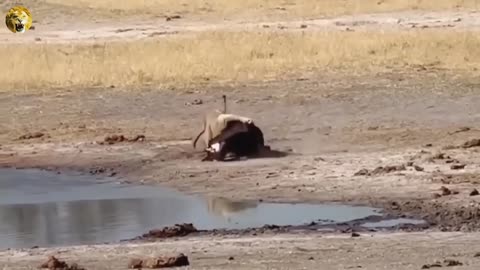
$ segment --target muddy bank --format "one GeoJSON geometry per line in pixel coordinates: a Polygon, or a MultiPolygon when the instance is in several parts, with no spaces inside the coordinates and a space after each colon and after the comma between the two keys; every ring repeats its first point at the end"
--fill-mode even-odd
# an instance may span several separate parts
{"type": "Polygon", "coordinates": [[[236,200],[249,199],[253,200],[293,202],[344,202],[385,208],[389,214],[419,217],[426,220],[440,230],[474,231],[480,229],[478,206],[480,196],[471,195],[479,187],[478,172],[480,163],[479,146],[463,147],[466,142],[480,138],[478,126],[480,97],[473,81],[442,77],[435,80],[426,76],[400,74],[396,76],[330,78],[297,80],[246,85],[237,89],[213,88],[200,91],[145,91],[137,94],[133,100],[130,93],[112,89],[72,92],[53,92],[49,94],[1,94],[0,107],[3,131],[0,135],[0,165],[23,168],[36,167],[58,171],[75,170],[97,175],[121,177],[123,181],[172,187],[186,193],[197,193],[214,196],[221,194],[236,200]],[[289,152],[287,157],[261,159],[224,163],[200,161],[202,153],[193,152],[189,139],[201,129],[201,115],[207,111],[221,107],[221,99],[218,90],[226,92],[231,99],[230,111],[254,118],[264,134],[267,143],[274,149],[289,152]],[[40,132],[43,136],[23,136],[40,132]],[[40,110],[41,115],[31,113],[40,110]]]}
{"type": "Polygon", "coordinates": [[[431,225],[427,222],[420,220],[407,219],[402,217],[389,215],[379,215],[377,216],[370,216],[345,222],[330,222],[325,220],[298,225],[281,225],[269,224],[259,227],[254,227],[243,229],[223,229],[201,230],[197,229],[192,223],[177,224],[159,229],[154,229],[136,237],[129,239],[123,239],[119,242],[130,243],[139,243],[160,241],[171,238],[195,237],[200,236],[209,236],[213,237],[222,236],[248,236],[286,234],[299,234],[303,235],[316,234],[328,235],[337,234],[348,234],[352,237],[359,237],[361,233],[371,233],[378,232],[383,233],[390,232],[410,232],[423,231],[431,229],[431,225]]]}

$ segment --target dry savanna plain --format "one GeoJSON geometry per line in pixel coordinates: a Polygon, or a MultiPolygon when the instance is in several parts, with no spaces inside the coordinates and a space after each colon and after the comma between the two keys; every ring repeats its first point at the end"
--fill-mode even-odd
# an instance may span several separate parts
{"type": "Polygon", "coordinates": [[[429,228],[412,231],[400,229],[390,232],[362,232],[358,238],[346,233],[271,231],[256,234],[196,235],[151,242],[131,242],[86,246],[0,250],[0,269],[35,269],[49,254],[90,269],[126,269],[129,259],[139,256],[184,253],[189,257],[191,269],[423,269],[435,267],[451,269],[480,269],[480,198],[475,191],[480,185],[480,0],[229,0],[102,0],[26,0],[20,1],[0,1],[0,8],[4,14],[14,4],[22,4],[32,11],[34,28],[23,34],[15,34],[0,26],[0,165],[22,168],[43,168],[60,171],[113,171],[127,182],[171,187],[186,193],[275,202],[335,202],[381,207],[390,213],[422,218],[430,223],[429,228]],[[193,151],[190,141],[201,129],[203,113],[221,108],[221,94],[227,94],[230,112],[251,117],[264,133],[267,145],[290,154],[280,158],[251,159],[237,162],[201,162],[201,153],[193,151]],[[115,134],[130,137],[143,134],[146,141],[99,144],[105,137],[115,134]]]}

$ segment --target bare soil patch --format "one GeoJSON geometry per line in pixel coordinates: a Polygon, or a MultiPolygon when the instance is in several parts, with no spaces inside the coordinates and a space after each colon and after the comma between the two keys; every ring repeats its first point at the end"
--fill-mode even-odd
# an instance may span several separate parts
{"type": "Polygon", "coordinates": [[[478,171],[479,154],[477,147],[464,148],[465,142],[480,137],[480,133],[476,126],[479,115],[474,81],[454,80],[449,77],[432,77],[404,74],[386,74],[380,77],[346,77],[314,78],[247,85],[233,89],[223,88],[231,100],[230,111],[252,117],[264,132],[266,141],[273,149],[291,153],[284,158],[267,158],[225,163],[200,161],[202,154],[193,151],[190,139],[200,130],[203,113],[220,107],[221,93],[215,88],[190,91],[147,90],[137,93],[133,100],[130,92],[115,89],[46,93],[41,95],[4,93],[1,99],[4,132],[0,136],[2,146],[0,150],[1,163],[5,166],[38,167],[54,170],[76,169],[88,173],[122,177],[127,181],[171,186],[186,192],[227,196],[232,198],[271,201],[347,202],[385,207],[390,213],[420,216],[443,230],[478,230],[478,197],[469,195],[478,186],[474,176],[478,171]],[[139,134],[145,135],[145,141],[107,144],[97,142],[117,133],[129,138],[139,134]],[[32,132],[41,132],[49,135],[24,141],[16,141],[19,136],[32,132]],[[200,98],[204,103],[194,106],[185,106],[188,102],[200,98]],[[440,197],[442,186],[455,191],[440,197]],[[471,128],[464,132],[453,132],[467,126],[471,128]],[[452,164],[463,164],[462,168],[452,169],[452,164]],[[358,175],[363,170],[369,173],[358,175]]]}
{"type": "Polygon", "coordinates": [[[435,233],[360,234],[358,238],[350,235],[311,235],[291,234],[252,236],[239,237],[235,236],[203,237],[195,237],[157,243],[137,244],[104,245],[73,247],[62,247],[51,249],[33,249],[0,251],[0,264],[11,269],[30,269],[45,261],[46,256],[53,254],[60,260],[77,263],[86,269],[126,269],[131,259],[138,258],[164,256],[174,256],[179,253],[184,253],[188,258],[190,264],[187,269],[248,269],[269,267],[279,269],[303,268],[312,269],[326,268],[331,269],[376,269],[383,268],[405,270],[420,269],[424,266],[437,263],[446,264],[450,261],[457,261],[462,264],[450,269],[475,270],[480,266],[479,258],[475,255],[480,248],[478,241],[478,233],[463,234],[459,233],[435,233]]]}

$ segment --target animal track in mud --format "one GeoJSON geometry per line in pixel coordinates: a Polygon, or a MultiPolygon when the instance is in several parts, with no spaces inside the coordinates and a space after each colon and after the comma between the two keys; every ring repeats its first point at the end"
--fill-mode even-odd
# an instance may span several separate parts
{"type": "Polygon", "coordinates": [[[450,166],[450,169],[455,170],[459,170],[464,169],[466,165],[464,164],[454,164],[450,166]]]}
{"type": "Polygon", "coordinates": [[[406,166],[404,165],[393,165],[389,166],[384,166],[386,167],[380,166],[371,171],[365,168],[358,171],[353,175],[355,176],[365,175],[369,176],[385,174],[392,173],[390,172],[402,171],[406,170],[406,166]]]}
{"type": "Polygon", "coordinates": [[[33,133],[28,133],[20,136],[19,135],[18,140],[26,140],[38,138],[41,138],[45,136],[45,134],[41,132],[31,132],[33,133]]]}
{"type": "Polygon", "coordinates": [[[142,236],[135,238],[138,239],[147,239],[168,238],[173,237],[186,236],[193,233],[199,232],[194,226],[193,224],[189,223],[186,223],[182,224],[177,224],[173,226],[169,227],[165,227],[162,229],[157,229],[151,230],[147,233],[142,235],[142,236]]]}
{"type": "Polygon", "coordinates": [[[128,265],[128,269],[140,269],[144,268],[151,269],[163,268],[178,267],[191,265],[190,264],[188,257],[182,253],[181,253],[176,256],[167,257],[165,256],[160,256],[149,258],[141,258],[143,259],[135,258],[131,259],[128,265]]]}
{"type": "Polygon", "coordinates": [[[437,262],[430,264],[426,264],[421,267],[421,269],[426,269],[443,267],[460,266],[461,266],[464,264],[459,261],[450,259],[446,259],[442,262],[437,262]]]}
{"type": "Polygon", "coordinates": [[[480,147],[480,139],[471,139],[473,140],[466,141],[461,147],[465,148],[480,147]]]}
{"type": "Polygon", "coordinates": [[[57,270],[87,270],[84,268],[79,266],[75,263],[69,265],[64,261],[59,260],[55,257],[54,256],[50,256],[47,261],[39,266],[38,268],[42,269],[57,270]]]}
{"type": "Polygon", "coordinates": [[[137,135],[129,139],[123,135],[118,135],[114,134],[116,135],[110,135],[105,137],[103,141],[97,142],[97,144],[101,145],[108,144],[110,145],[121,142],[142,142],[146,140],[146,139],[145,135],[137,135]]]}

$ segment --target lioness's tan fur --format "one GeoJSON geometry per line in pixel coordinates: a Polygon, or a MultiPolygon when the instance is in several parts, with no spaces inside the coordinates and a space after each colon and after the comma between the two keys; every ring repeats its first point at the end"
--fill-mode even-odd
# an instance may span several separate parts
{"type": "Polygon", "coordinates": [[[232,114],[228,114],[215,111],[215,112],[207,114],[204,120],[203,127],[202,131],[197,135],[193,142],[193,146],[196,150],[199,142],[203,150],[209,147],[209,143],[211,139],[217,136],[226,128],[227,124],[231,121],[239,121],[245,123],[253,123],[253,120],[247,117],[232,114]]]}
{"type": "Polygon", "coordinates": [[[205,150],[209,147],[209,143],[211,139],[221,134],[221,133],[227,126],[230,121],[238,121],[249,124],[254,122],[250,118],[239,116],[240,115],[228,114],[226,113],[227,109],[227,105],[226,96],[222,94],[223,104],[223,112],[216,110],[213,112],[207,114],[204,119],[202,131],[197,135],[193,142],[193,146],[196,150],[198,141],[202,146],[203,150],[205,150]]]}

